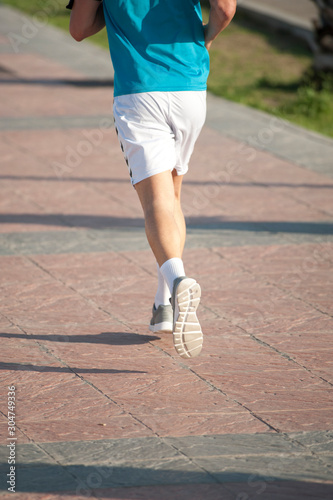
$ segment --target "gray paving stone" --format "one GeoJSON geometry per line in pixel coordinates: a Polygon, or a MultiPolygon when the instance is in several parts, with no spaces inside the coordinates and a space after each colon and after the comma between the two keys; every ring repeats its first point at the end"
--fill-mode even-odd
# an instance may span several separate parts
{"type": "Polygon", "coordinates": [[[248,144],[255,148],[270,152],[274,155],[322,174],[333,177],[333,140],[302,128],[263,112],[234,103],[209,94],[207,101],[207,116],[206,125],[228,136],[248,144]]]}
{"type": "Polygon", "coordinates": [[[196,459],[196,463],[201,467],[208,471],[214,478],[220,482],[248,482],[252,476],[271,482],[278,480],[319,481],[331,480],[332,476],[332,470],[328,467],[323,467],[323,464],[310,455],[306,456],[290,455],[286,455],[282,457],[262,457],[256,455],[249,457],[237,457],[233,458],[227,457],[205,457],[196,459]]]}
{"type": "Polygon", "coordinates": [[[304,449],[299,445],[291,441],[287,441],[281,434],[238,434],[236,435],[221,435],[199,436],[191,436],[183,438],[166,438],[166,442],[174,446],[187,456],[193,458],[209,456],[265,456],[291,453],[295,454],[300,453],[304,453],[304,449]]]}
{"type": "Polygon", "coordinates": [[[306,22],[309,29],[312,28],[311,20],[316,16],[318,12],[314,3],[310,0],[298,0],[291,2],[288,0],[239,0],[238,5],[242,8],[246,7],[249,9],[265,12],[275,18],[286,19],[290,22],[294,23],[297,27],[298,23],[303,23],[301,25],[306,22]]]}
{"type": "Polygon", "coordinates": [[[118,439],[95,441],[62,443],[52,443],[42,444],[43,449],[56,460],[64,465],[73,465],[79,463],[86,466],[93,465],[97,463],[101,465],[117,464],[121,463],[132,464],[137,461],[142,462],[154,460],[164,460],[183,456],[176,449],[159,438],[152,437],[148,438],[118,439]],[[64,456],[64,449],[66,449],[66,453],[64,456]]]}
{"type": "Polygon", "coordinates": [[[92,116],[72,116],[36,117],[26,117],[14,118],[10,117],[3,119],[0,118],[0,131],[39,130],[62,129],[85,128],[99,128],[104,119],[109,121],[113,118],[111,111],[109,114],[92,116]]]}
{"type": "Polygon", "coordinates": [[[20,465],[20,470],[24,467],[29,467],[32,465],[41,463],[48,464],[55,464],[55,461],[47,453],[42,450],[40,446],[34,443],[27,444],[18,444],[16,448],[16,455],[17,461],[20,465]]]}
{"type": "MultiPolygon", "coordinates": [[[[48,443],[20,445],[18,465],[20,491],[32,491],[39,492],[71,490],[81,494],[99,488],[169,484],[204,483],[218,482],[223,483],[244,483],[263,481],[269,484],[277,480],[293,481],[332,481],[332,456],[328,454],[332,433],[315,431],[311,432],[284,434],[253,434],[175,437],[161,438],[155,437],[48,443]]],[[[6,471],[7,465],[3,460],[1,471],[6,471]]],[[[1,485],[2,491],[6,486],[4,481],[1,485]]],[[[0,452],[7,451],[0,446],[0,452]]]]}
{"type": "Polygon", "coordinates": [[[249,18],[273,28],[283,30],[307,40],[312,36],[312,19],[317,17],[317,12],[315,7],[310,0],[299,0],[292,2],[285,0],[239,0],[238,5],[238,10],[249,18]]]}
{"type": "MultiPolygon", "coordinates": [[[[74,229],[63,231],[52,231],[4,233],[0,234],[0,255],[29,255],[81,253],[112,251],[116,252],[125,251],[132,247],[138,250],[148,250],[148,245],[144,229],[139,227],[125,227],[121,229],[95,230],[74,229]]],[[[293,229],[291,225],[281,225],[281,231],[276,231],[277,226],[273,222],[271,226],[267,223],[267,228],[271,227],[271,231],[267,230],[260,224],[256,225],[251,223],[234,224],[235,230],[228,229],[231,225],[225,223],[226,229],[216,227],[203,229],[188,226],[186,248],[198,248],[280,244],[284,245],[305,243],[309,242],[316,243],[325,243],[333,241],[332,226],[328,224],[312,223],[308,227],[309,232],[307,235],[305,225],[302,233],[302,224],[294,224],[293,229]],[[238,231],[235,227],[242,227],[238,231]]]]}
{"type": "Polygon", "coordinates": [[[333,455],[333,431],[316,431],[309,433],[305,432],[301,433],[293,433],[289,435],[290,438],[300,443],[314,453],[322,455],[323,454],[333,455]]]}
{"type": "Polygon", "coordinates": [[[92,231],[79,230],[48,232],[11,233],[0,235],[0,255],[56,254],[71,253],[85,253],[102,251],[118,251],[127,250],[130,244],[135,243],[137,250],[144,250],[148,248],[148,244],[145,236],[144,229],[138,228],[126,228],[126,230],[92,231]]]}

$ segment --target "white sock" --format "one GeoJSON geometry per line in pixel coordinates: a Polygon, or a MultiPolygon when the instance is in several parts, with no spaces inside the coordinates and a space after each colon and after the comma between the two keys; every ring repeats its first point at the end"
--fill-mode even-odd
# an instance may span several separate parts
{"type": "Polygon", "coordinates": [[[161,305],[169,305],[170,301],[169,300],[171,296],[169,288],[160,270],[158,263],[156,263],[157,264],[158,280],[158,286],[157,291],[155,297],[155,305],[156,309],[161,305]]]}
{"type": "Polygon", "coordinates": [[[164,279],[169,287],[170,293],[172,293],[173,287],[173,283],[175,279],[181,276],[185,276],[183,261],[179,258],[172,258],[163,263],[160,269],[162,275],[163,275],[164,279]]]}

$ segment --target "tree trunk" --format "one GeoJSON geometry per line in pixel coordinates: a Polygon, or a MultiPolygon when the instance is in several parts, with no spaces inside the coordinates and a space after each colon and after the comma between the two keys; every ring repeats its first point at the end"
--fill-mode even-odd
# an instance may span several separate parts
{"type": "Polygon", "coordinates": [[[314,58],[314,69],[317,71],[333,71],[333,0],[312,0],[318,7],[319,19],[313,21],[315,33],[314,58]]]}

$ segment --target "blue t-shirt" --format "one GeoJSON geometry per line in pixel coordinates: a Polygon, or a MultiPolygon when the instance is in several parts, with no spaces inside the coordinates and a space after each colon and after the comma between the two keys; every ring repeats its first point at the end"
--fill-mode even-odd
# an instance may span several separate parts
{"type": "Polygon", "coordinates": [[[112,61],[115,73],[114,82],[114,96],[136,93],[159,91],[205,90],[209,69],[209,56],[204,44],[204,33],[202,23],[201,7],[199,0],[104,0],[104,12],[112,61]]]}

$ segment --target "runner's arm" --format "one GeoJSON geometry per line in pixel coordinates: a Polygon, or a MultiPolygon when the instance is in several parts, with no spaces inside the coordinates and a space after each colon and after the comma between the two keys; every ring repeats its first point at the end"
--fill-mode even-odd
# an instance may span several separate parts
{"type": "Polygon", "coordinates": [[[237,0],[209,0],[211,8],[210,7],[209,19],[208,23],[204,26],[205,32],[205,44],[208,51],[213,41],[217,37],[220,32],[226,28],[234,16],[236,9],[237,0]]]}
{"type": "Polygon", "coordinates": [[[98,0],[74,0],[74,2],[69,2],[72,7],[69,29],[71,35],[76,41],[80,41],[95,34],[105,27],[104,15],[102,1],[98,0]]]}

